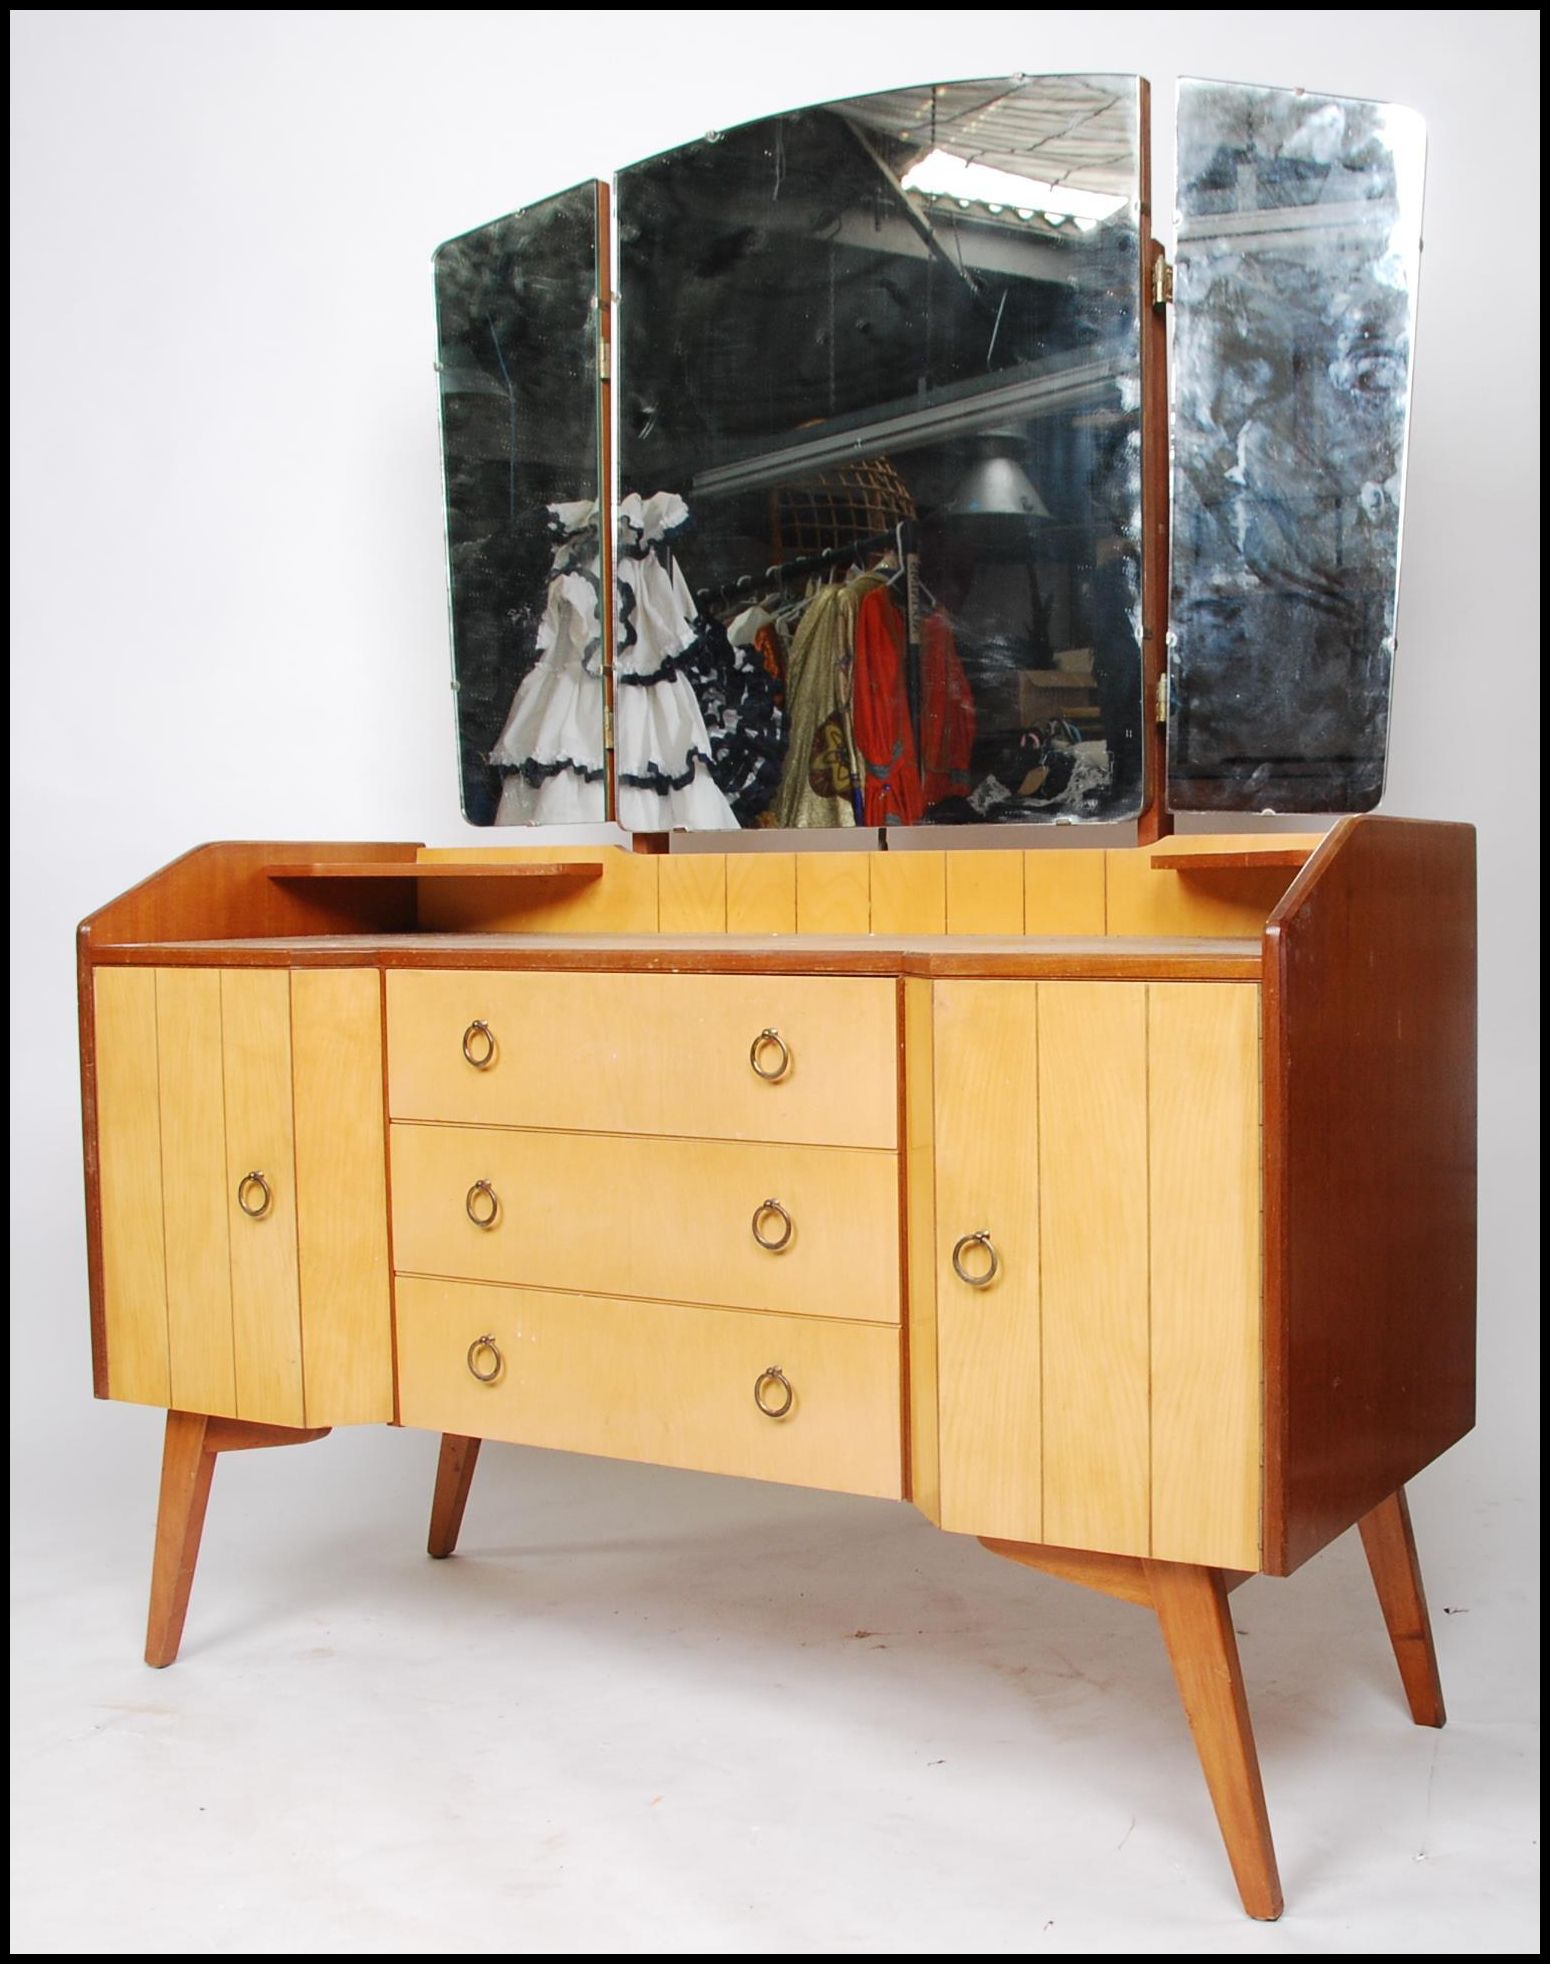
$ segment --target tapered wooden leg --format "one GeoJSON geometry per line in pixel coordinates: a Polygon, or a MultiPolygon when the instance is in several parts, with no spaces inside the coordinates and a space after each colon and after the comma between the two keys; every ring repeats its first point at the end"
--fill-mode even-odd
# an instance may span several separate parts
{"type": "Polygon", "coordinates": [[[307,1442],[326,1436],[328,1428],[306,1430],[254,1424],[173,1410],[167,1416],[145,1656],[150,1666],[164,1669],[178,1656],[200,1545],[216,1459],[219,1452],[307,1442]]]}
{"type": "Polygon", "coordinates": [[[1148,1560],[1143,1565],[1244,1908],[1253,1919],[1274,1920],[1282,1913],[1283,1901],[1224,1575],[1215,1569],[1148,1560]]]}
{"type": "Polygon", "coordinates": [[[1362,1540],[1414,1722],[1419,1725],[1441,1727],[1447,1722],[1436,1656],[1406,1495],[1402,1487],[1359,1522],[1362,1540]]]}
{"type": "Polygon", "coordinates": [[[455,1551],[482,1441],[476,1438],[445,1434],[441,1442],[427,1545],[429,1554],[435,1559],[445,1559],[455,1551]]]}

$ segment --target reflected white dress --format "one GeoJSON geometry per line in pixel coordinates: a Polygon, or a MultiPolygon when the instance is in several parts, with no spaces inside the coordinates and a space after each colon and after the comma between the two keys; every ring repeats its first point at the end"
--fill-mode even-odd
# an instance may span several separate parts
{"type": "Polygon", "coordinates": [[[689,518],[688,508],[677,494],[658,492],[646,500],[633,493],[620,501],[617,574],[619,621],[615,700],[619,822],[628,831],[738,830],[738,819],[711,774],[711,743],[694,687],[677,662],[697,641],[695,602],[668,544],[669,535],[689,518]]]}
{"type": "Polygon", "coordinates": [[[495,820],[499,826],[601,822],[605,816],[602,653],[599,619],[599,545],[596,500],[549,505],[558,534],[544,614],[536,636],[538,660],[520,684],[489,763],[507,772],[495,820]]]}

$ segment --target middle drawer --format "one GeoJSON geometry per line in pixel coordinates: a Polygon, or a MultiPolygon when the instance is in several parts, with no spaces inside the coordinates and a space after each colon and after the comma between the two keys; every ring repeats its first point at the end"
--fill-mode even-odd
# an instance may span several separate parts
{"type": "Polygon", "coordinates": [[[884,1151],[460,1127],[397,1122],[391,1128],[394,1265],[401,1272],[556,1289],[898,1323],[900,1298],[898,1158],[884,1151]]]}

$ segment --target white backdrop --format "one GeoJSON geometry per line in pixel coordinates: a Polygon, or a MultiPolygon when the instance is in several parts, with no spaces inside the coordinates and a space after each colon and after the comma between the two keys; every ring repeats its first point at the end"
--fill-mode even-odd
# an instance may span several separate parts
{"type": "MultiPolygon", "coordinates": [[[[1393,99],[1425,114],[1431,147],[1389,811],[1474,821],[1481,845],[1481,1430],[1428,1479],[1423,1540],[1469,1560],[1482,1510],[1529,1491],[1537,1393],[1535,970],[1538,812],[1538,14],[1526,10],[924,12],[20,11],[15,32],[13,842],[13,1432],[24,1507],[43,1526],[62,1469],[96,1483],[152,1478],[156,1422],[149,1413],[91,1407],[81,1202],[72,931],[80,916],[197,841],[229,837],[460,840],[446,632],[430,264],[436,243],[522,203],[718,126],[825,97],[1012,70],[1140,69],[1165,137],[1176,75],[1193,73],[1393,99]]],[[[354,1461],[367,1482],[396,1442],[376,1432],[354,1461]]]]}

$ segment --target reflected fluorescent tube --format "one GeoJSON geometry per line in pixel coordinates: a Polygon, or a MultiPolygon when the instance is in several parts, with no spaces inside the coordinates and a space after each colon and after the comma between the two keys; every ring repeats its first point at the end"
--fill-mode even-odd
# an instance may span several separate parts
{"type": "Polygon", "coordinates": [[[1022,213],[1037,210],[1052,220],[1065,217],[1093,221],[1109,218],[1125,209],[1126,197],[1082,190],[1072,185],[1023,176],[935,150],[909,169],[902,180],[903,189],[929,195],[947,196],[960,201],[1009,207],[1022,213]]]}

